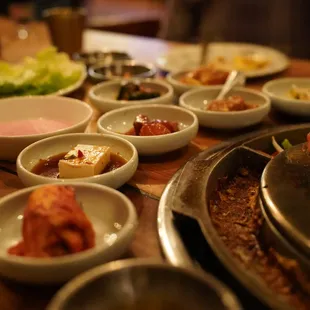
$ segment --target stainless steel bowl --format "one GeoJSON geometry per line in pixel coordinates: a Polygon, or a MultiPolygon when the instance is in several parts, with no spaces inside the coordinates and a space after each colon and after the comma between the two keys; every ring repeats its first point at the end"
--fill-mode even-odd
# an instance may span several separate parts
{"type": "Polygon", "coordinates": [[[97,82],[126,77],[133,78],[137,77],[142,78],[150,78],[156,76],[156,69],[152,64],[139,62],[132,60],[126,61],[114,61],[109,64],[99,64],[89,67],[89,75],[93,80],[97,82]]]}
{"type": "Polygon", "coordinates": [[[211,276],[202,272],[180,268],[154,261],[139,259],[129,259],[110,263],[93,269],[75,278],[59,291],[48,306],[46,310],[98,310],[135,309],[178,310],[187,309],[196,310],[215,309],[219,310],[242,309],[236,298],[227,287],[211,276]]]}
{"type": "Polygon", "coordinates": [[[114,61],[120,61],[131,60],[132,58],[130,55],[125,52],[117,51],[93,51],[91,52],[86,52],[76,53],[72,56],[74,60],[83,62],[87,67],[92,66],[98,64],[108,64],[114,61]]]}

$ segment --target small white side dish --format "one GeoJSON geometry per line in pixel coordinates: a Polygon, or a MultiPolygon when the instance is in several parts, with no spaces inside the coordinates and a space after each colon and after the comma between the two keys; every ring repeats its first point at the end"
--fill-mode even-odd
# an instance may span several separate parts
{"type": "Polygon", "coordinates": [[[0,274],[16,281],[39,284],[47,284],[64,282],[81,273],[97,265],[119,258],[126,250],[132,239],[137,223],[137,217],[135,207],[127,197],[121,193],[113,189],[96,184],[78,183],[69,183],[65,185],[73,186],[76,191],[77,201],[83,205],[83,209],[93,226],[96,234],[96,243],[94,248],[79,253],[50,258],[37,258],[23,257],[7,254],[7,249],[23,239],[21,231],[23,218],[23,211],[26,206],[28,198],[31,192],[40,186],[24,189],[6,196],[0,200],[0,274]]]}
{"type": "Polygon", "coordinates": [[[43,118],[67,122],[72,125],[62,129],[48,133],[31,135],[5,136],[0,135],[0,160],[16,160],[16,158],[22,149],[34,142],[49,137],[63,134],[84,132],[92,116],[92,108],[86,103],[75,99],[49,96],[47,97],[44,96],[40,97],[35,96],[33,97],[19,97],[4,99],[0,99],[0,122],[6,122],[31,119],[43,118]]]}
{"type": "Polygon", "coordinates": [[[110,135],[92,134],[68,134],[49,138],[39,141],[25,148],[19,155],[16,162],[18,175],[25,186],[31,186],[43,184],[57,183],[78,182],[96,183],[115,188],[118,188],[128,181],[134,174],[138,165],[138,158],[137,151],[133,145],[124,139],[110,135]],[[90,177],[71,179],[63,179],[41,176],[31,172],[35,165],[42,159],[46,159],[55,155],[67,152],[78,144],[99,145],[111,147],[111,151],[123,157],[127,162],[126,164],[112,171],[90,177]]]}
{"type": "Polygon", "coordinates": [[[270,97],[271,101],[273,107],[279,110],[289,114],[308,117],[310,116],[310,100],[301,100],[292,98],[289,93],[292,85],[296,85],[297,87],[308,88],[310,89],[310,78],[282,78],[280,79],[276,79],[266,83],[263,87],[263,92],[270,97]]]}
{"type": "Polygon", "coordinates": [[[159,91],[162,95],[159,97],[151,99],[139,100],[125,101],[127,100],[116,100],[121,86],[122,81],[126,81],[124,80],[119,80],[99,83],[91,88],[89,92],[89,97],[91,102],[96,108],[102,112],[105,112],[124,107],[132,105],[143,104],[168,104],[172,103],[173,97],[173,90],[172,86],[164,81],[155,79],[133,79],[139,81],[140,81],[142,86],[149,88],[155,91],[159,91]]]}
{"type": "Polygon", "coordinates": [[[195,114],[185,109],[171,105],[164,106],[164,105],[138,105],[120,109],[106,113],[98,120],[97,124],[99,132],[114,135],[125,139],[132,143],[137,149],[139,154],[144,155],[155,155],[169,152],[185,146],[196,136],[198,129],[198,120],[195,114]],[[157,119],[178,122],[179,127],[179,131],[170,134],[153,136],[133,136],[124,134],[132,128],[136,117],[139,113],[147,116],[151,119],[157,119]]]}
{"type": "Polygon", "coordinates": [[[258,105],[258,107],[242,111],[222,112],[206,110],[206,106],[204,102],[214,100],[218,94],[222,86],[215,86],[213,87],[195,89],[185,93],[180,98],[179,105],[193,112],[197,115],[200,125],[207,127],[218,129],[237,129],[246,127],[260,123],[270,110],[270,99],[262,93],[258,91],[245,88],[233,88],[227,95],[227,97],[234,95],[240,95],[246,102],[246,103],[258,105]]]}
{"type": "MultiPolygon", "coordinates": [[[[175,94],[179,96],[188,91],[193,89],[202,88],[207,88],[217,86],[221,86],[219,85],[189,85],[180,81],[180,78],[186,74],[190,72],[190,70],[185,70],[187,71],[183,71],[175,73],[169,73],[166,78],[169,83],[173,86],[175,94]]],[[[244,86],[246,80],[244,74],[240,79],[237,85],[240,86],[244,86]]]]}

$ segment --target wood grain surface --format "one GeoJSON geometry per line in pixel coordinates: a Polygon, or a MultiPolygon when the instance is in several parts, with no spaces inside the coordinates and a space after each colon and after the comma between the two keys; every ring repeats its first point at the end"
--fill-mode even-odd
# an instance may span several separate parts
{"type": "MultiPolygon", "coordinates": [[[[156,224],[158,201],[166,184],[176,171],[191,157],[199,152],[220,142],[248,132],[254,130],[271,127],[281,124],[287,124],[296,123],[301,120],[281,115],[272,111],[268,118],[260,125],[240,131],[223,132],[200,128],[198,135],[187,147],[163,156],[151,157],[141,157],[138,169],[132,180],[120,190],[134,202],[139,218],[139,226],[134,239],[125,257],[150,257],[163,258],[160,247],[156,224]]],[[[154,62],[156,58],[178,44],[164,41],[97,31],[87,30],[84,37],[84,44],[85,50],[99,49],[106,48],[126,51],[136,58],[142,61],[154,62]]],[[[59,287],[42,287],[19,284],[0,278],[0,310],[38,310],[44,309],[49,300],[59,287]]],[[[15,163],[0,160],[0,198],[23,187],[16,173],[15,163]]],[[[36,38],[30,51],[25,48],[24,53],[33,53],[41,48],[50,44],[48,32],[43,24],[32,23],[30,28],[35,34],[36,38]]],[[[290,68],[285,72],[276,76],[310,77],[310,62],[303,60],[292,60],[290,68]]],[[[1,45],[1,55],[8,60],[14,61],[20,57],[20,51],[1,45]]],[[[6,36],[9,32],[14,34],[14,26],[11,22],[0,18],[0,36],[6,36]]],[[[88,102],[87,93],[91,85],[88,81],[81,89],[70,95],[88,102]]],[[[86,132],[96,132],[96,122],[101,114],[94,108],[95,112],[86,132]]],[[[252,80],[247,86],[256,89],[261,89],[262,85],[271,78],[252,80]]]]}

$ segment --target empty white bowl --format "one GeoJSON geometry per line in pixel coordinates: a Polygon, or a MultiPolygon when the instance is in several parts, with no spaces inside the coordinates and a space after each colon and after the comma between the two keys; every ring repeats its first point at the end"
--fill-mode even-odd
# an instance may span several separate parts
{"type": "Polygon", "coordinates": [[[100,83],[92,87],[89,92],[89,97],[91,102],[96,108],[102,112],[105,112],[124,107],[132,105],[143,104],[168,104],[172,103],[173,95],[173,87],[164,81],[153,79],[147,79],[143,80],[139,79],[133,79],[140,81],[142,86],[149,88],[155,91],[159,91],[161,94],[161,96],[156,98],[141,100],[133,100],[129,101],[125,100],[116,100],[123,80],[118,80],[100,83]]]}
{"type": "Polygon", "coordinates": [[[0,274],[14,280],[23,282],[47,284],[67,281],[71,278],[99,264],[119,258],[126,250],[132,239],[137,223],[137,217],[135,208],[129,199],[121,193],[113,189],[101,185],[85,183],[67,183],[75,188],[78,202],[83,205],[83,209],[89,219],[92,223],[96,234],[96,244],[94,248],[76,254],[66,255],[61,257],[45,258],[39,258],[21,257],[7,254],[7,249],[15,244],[22,239],[21,230],[22,226],[23,212],[29,196],[32,191],[40,186],[24,189],[6,196],[0,200],[0,274]]]}
{"type": "Polygon", "coordinates": [[[273,107],[283,112],[293,115],[309,117],[310,115],[310,100],[301,100],[292,98],[289,93],[292,85],[296,85],[297,87],[308,88],[310,89],[310,78],[282,78],[280,79],[276,79],[266,83],[263,87],[263,92],[270,97],[271,101],[273,107]]]}
{"type": "Polygon", "coordinates": [[[115,188],[118,188],[128,181],[134,174],[138,165],[138,158],[137,151],[133,145],[124,139],[110,135],[90,134],[68,134],[45,139],[32,144],[23,150],[19,155],[16,162],[18,175],[24,185],[31,186],[43,184],[75,182],[81,182],[96,183],[115,188]],[[47,159],[48,157],[67,152],[78,144],[83,144],[105,146],[110,146],[113,153],[118,153],[128,162],[120,167],[112,171],[90,177],[71,179],[64,179],[41,176],[31,172],[35,165],[42,159],[47,159]]]}
{"type": "MultiPolygon", "coordinates": [[[[166,78],[169,83],[173,86],[175,94],[179,96],[188,91],[193,89],[202,88],[214,87],[215,85],[191,85],[181,82],[180,79],[181,77],[190,72],[190,70],[185,70],[187,71],[183,71],[174,73],[169,73],[166,78]]],[[[246,79],[244,75],[240,75],[240,79],[236,85],[239,86],[244,86],[245,84],[246,79]]],[[[216,85],[216,86],[220,86],[221,85],[216,85]]]]}
{"type": "Polygon", "coordinates": [[[270,110],[270,99],[261,92],[245,88],[240,88],[236,87],[227,94],[227,97],[233,95],[240,95],[248,103],[258,105],[258,107],[242,111],[223,112],[211,111],[206,110],[204,103],[205,100],[210,101],[214,99],[218,94],[222,86],[216,86],[212,87],[195,89],[185,93],[180,97],[179,105],[193,112],[197,115],[200,125],[217,129],[237,129],[246,127],[260,123],[269,112],[270,110]]]}
{"type": "Polygon", "coordinates": [[[39,97],[36,96],[32,97],[19,97],[4,99],[0,99],[0,123],[20,120],[35,119],[42,118],[67,122],[72,124],[63,129],[43,134],[11,136],[0,136],[0,160],[16,160],[16,158],[22,149],[34,142],[48,137],[62,134],[84,132],[92,116],[92,108],[86,103],[76,99],[52,96],[45,96],[39,97]]]}
{"type": "Polygon", "coordinates": [[[141,155],[154,155],[169,152],[185,146],[196,136],[198,129],[198,120],[194,113],[179,107],[171,105],[147,105],[149,106],[139,105],[124,108],[109,112],[100,117],[97,123],[98,131],[102,133],[111,134],[125,139],[133,144],[141,155]],[[133,123],[137,115],[142,114],[147,116],[151,119],[158,119],[178,122],[179,126],[179,131],[170,134],[154,136],[133,136],[124,134],[129,131],[129,129],[133,127],[133,123]]]}

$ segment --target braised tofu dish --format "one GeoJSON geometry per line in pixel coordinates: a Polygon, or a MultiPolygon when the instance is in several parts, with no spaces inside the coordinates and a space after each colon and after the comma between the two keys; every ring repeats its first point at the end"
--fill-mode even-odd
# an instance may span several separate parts
{"type": "Polygon", "coordinates": [[[109,146],[84,145],[80,144],[75,147],[67,153],[57,154],[46,159],[41,159],[38,164],[33,167],[32,172],[38,175],[47,177],[68,179],[89,177],[112,171],[126,164],[126,160],[118,154],[112,153],[109,146]]]}

